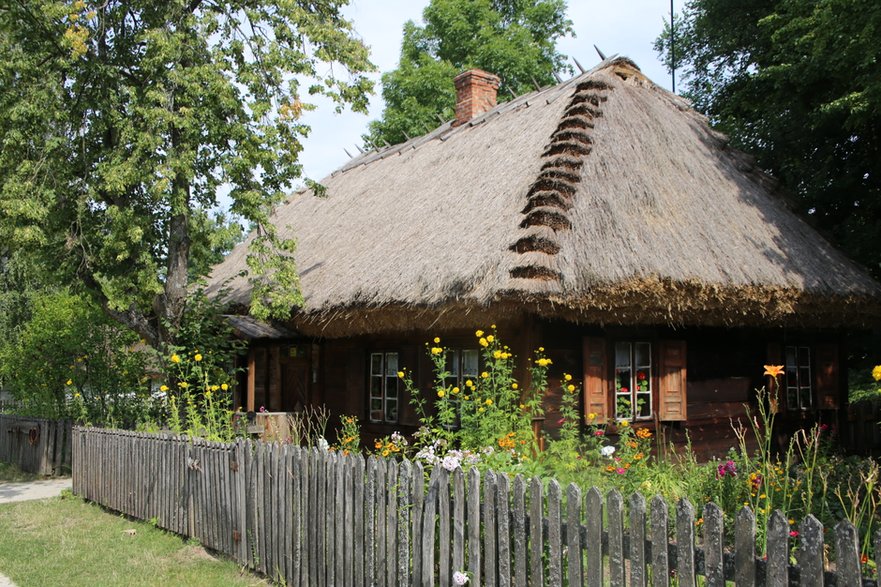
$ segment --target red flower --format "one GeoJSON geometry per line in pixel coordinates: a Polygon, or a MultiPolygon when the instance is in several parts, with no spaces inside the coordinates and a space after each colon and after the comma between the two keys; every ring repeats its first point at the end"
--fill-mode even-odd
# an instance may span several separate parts
{"type": "Polygon", "coordinates": [[[793,530],[789,532],[789,536],[793,538],[795,538],[799,536],[799,532],[794,530],[793,530]]]}

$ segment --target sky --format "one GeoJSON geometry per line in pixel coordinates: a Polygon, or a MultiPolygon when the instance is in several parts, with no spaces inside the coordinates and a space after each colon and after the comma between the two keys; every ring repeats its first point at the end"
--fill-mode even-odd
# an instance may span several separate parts
{"type": "MultiPolygon", "coordinates": [[[[346,111],[336,115],[332,103],[314,100],[318,108],[304,116],[304,122],[311,126],[311,133],[305,141],[300,160],[304,167],[304,176],[319,181],[350,159],[344,149],[355,155],[369,121],[380,118],[383,108],[380,80],[381,74],[395,68],[398,62],[403,25],[407,20],[421,21],[421,14],[429,0],[352,0],[343,13],[353,23],[356,33],[370,49],[372,61],[379,69],[372,77],[376,82],[376,94],[371,98],[368,115],[346,111]]],[[[669,19],[670,0],[568,0],[568,16],[573,23],[574,35],[559,40],[557,46],[559,52],[576,59],[587,70],[601,61],[592,45],[597,46],[606,56],[619,55],[631,58],[648,77],[661,86],[670,89],[670,77],[652,48],[653,42],[669,19]]]]}

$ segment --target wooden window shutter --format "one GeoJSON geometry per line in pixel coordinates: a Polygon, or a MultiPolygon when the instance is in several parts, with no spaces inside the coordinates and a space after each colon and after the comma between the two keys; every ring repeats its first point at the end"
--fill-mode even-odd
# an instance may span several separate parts
{"type": "Polygon", "coordinates": [[[817,344],[814,350],[815,358],[815,385],[817,405],[820,409],[837,409],[839,405],[839,390],[838,343],[817,344]]]}
{"type": "Polygon", "coordinates": [[[659,420],[664,421],[683,421],[687,419],[687,396],[686,392],[687,376],[687,357],[685,341],[660,341],[659,380],[659,420]]]}
{"type": "Polygon", "coordinates": [[[586,420],[589,413],[596,414],[596,418],[593,422],[600,423],[606,421],[608,416],[608,370],[606,346],[606,339],[594,337],[584,337],[583,345],[584,416],[586,420]]]}
{"type": "MultiPolygon", "coordinates": [[[[770,401],[770,409],[771,413],[779,413],[779,403],[785,402],[784,394],[777,389],[777,381],[774,377],[766,376],[766,389],[769,395],[770,401]],[[776,395],[776,402],[774,399],[776,395]]],[[[775,342],[771,342],[767,344],[766,359],[768,365],[784,365],[782,344],[775,342]]]]}

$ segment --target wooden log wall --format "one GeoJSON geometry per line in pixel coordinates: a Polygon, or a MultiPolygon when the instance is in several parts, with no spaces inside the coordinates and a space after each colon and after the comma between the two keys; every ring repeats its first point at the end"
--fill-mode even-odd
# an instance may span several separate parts
{"type": "Polygon", "coordinates": [[[577,486],[488,472],[434,469],[427,480],[420,463],[351,456],[292,446],[242,440],[230,445],[168,436],[96,429],[74,428],[73,490],[76,494],[130,516],[153,521],[162,528],[199,540],[203,545],[289,586],[451,586],[456,572],[467,571],[470,586],[679,585],[876,585],[874,580],[860,577],[859,541],[853,526],[844,521],[827,533],[813,515],[800,522],[797,546],[791,542],[792,528],[781,512],[774,513],[768,531],[767,557],[757,557],[755,518],[746,507],[736,515],[733,543],[727,542],[722,510],[710,503],[699,514],[685,499],[673,507],[657,496],[648,501],[637,493],[625,500],[616,490],[604,495],[594,488],[584,493],[577,486]],[[695,527],[696,515],[703,517],[703,525],[695,527]]]}
{"type": "Polygon", "coordinates": [[[46,476],[68,474],[71,466],[71,443],[72,427],[70,421],[63,421],[24,417],[0,414],[0,461],[16,465],[23,471],[46,476]]]}

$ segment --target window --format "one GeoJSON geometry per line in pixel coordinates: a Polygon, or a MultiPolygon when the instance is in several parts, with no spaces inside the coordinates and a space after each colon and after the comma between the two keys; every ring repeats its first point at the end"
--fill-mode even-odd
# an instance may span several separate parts
{"type": "Polygon", "coordinates": [[[398,419],[398,406],[400,394],[400,380],[398,374],[398,352],[379,352],[370,354],[369,409],[369,422],[379,422],[396,423],[398,419]]]}
{"type": "Polygon", "coordinates": [[[812,381],[810,348],[806,346],[785,346],[785,375],[786,405],[789,410],[809,410],[813,405],[812,381]]]}
{"type": "Polygon", "coordinates": [[[444,385],[449,388],[459,387],[462,393],[455,396],[451,396],[451,402],[454,406],[456,411],[456,420],[452,425],[453,430],[460,428],[459,405],[459,397],[468,391],[465,388],[465,382],[469,380],[476,380],[479,373],[479,352],[475,349],[448,349],[446,357],[446,369],[449,374],[444,381],[444,385]]]}
{"type": "Polygon", "coordinates": [[[616,419],[650,419],[652,415],[652,378],[651,343],[645,342],[616,342],[615,347],[615,386],[614,407],[616,419]]]}
{"type": "Polygon", "coordinates": [[[474,380],[478,377],[479,369],[479,354],[477,349],[448,349],[446,358],[447,362],[446,368],[449,374],[444,383],[447,386],[453,387],[454,386],[463,387],[466,380],[474,380]]]}

